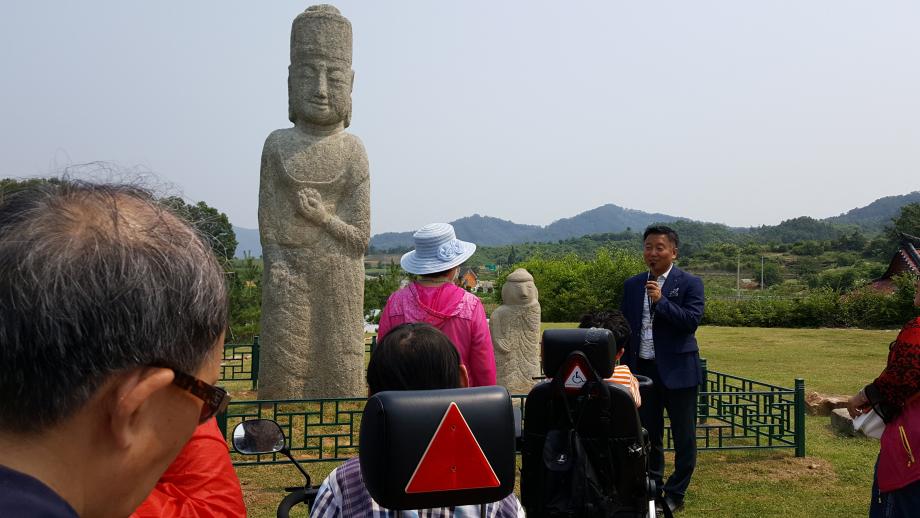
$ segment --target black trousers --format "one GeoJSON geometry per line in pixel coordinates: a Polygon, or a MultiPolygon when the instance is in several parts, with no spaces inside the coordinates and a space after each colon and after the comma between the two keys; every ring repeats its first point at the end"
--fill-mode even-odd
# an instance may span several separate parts
{"type": "Polygon", "coordinates": [[[699,386],[679,389],[667,389],[662,382],[655,361],[639,359],[637,365],[637,374],[649,377],[653,383],[651,389],[642,392],[642,402],[639,412],[643,427],[649,432],[651,447],[649,462],[650,476],[661,486],[664,473],[664,451],[663,444],[664,422],[664,413],[666,409],[670,420],[675,457],[674,471],[664,485],[664,493],[680,500],[684,497],[696,465],[696,416],[699,386]]]}

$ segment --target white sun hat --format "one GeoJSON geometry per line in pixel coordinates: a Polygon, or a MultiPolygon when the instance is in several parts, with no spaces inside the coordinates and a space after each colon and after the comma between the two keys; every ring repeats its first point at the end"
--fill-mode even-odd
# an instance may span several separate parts
{"type": "Polygon", "coordinates": [[[403,269],[412,274],[423,275],[445,271],[461,264],[471,257],[477,248],[475,244],[457,239],[452,225],[445,223],[435,223],[424,226],[413,235],[416,249],[403,255],[400,262],[403,269]]]}

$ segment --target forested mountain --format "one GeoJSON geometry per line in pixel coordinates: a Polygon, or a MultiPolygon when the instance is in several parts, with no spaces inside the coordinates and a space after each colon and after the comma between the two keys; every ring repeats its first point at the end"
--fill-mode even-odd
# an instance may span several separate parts
{"type": "Polygon", "coordinates": [[[891,218],[896,216],[901,207],[910,203],[920,203],[920,191],[914,191],[908,194],[896,196],[889,196],[878,199],[864,207],[852,209],[838,216],[827,218],[823,220],[830,223],[857,224],[862,230],[869,232],[877,232],[882,230],[884,226],[890,223],[891,218]]]}
{"type": "Polygon", "coordinates": [[[792,243],[809,240],[829,240],[837,238],[840,234],[856,228],[855,226],[836,225],[824,220],[818,220],[804,216],[783,221],[779,225],[769,226],[763,226],[750,229],[750,234],[755,241],[762,242],[792,243]]]}
{"type": "MultiPolygon", "coordinates": [[[[822,241],[838,239],[859,229],[870,235],[880,232],[905,204],[920,202],[920,190],[908,194],[881,198],[864,207],[853,209],[841,215],[820,220],[804,216],[783,221],[777,225],[743,228],[729,227],[723,224],[694,221],[674,215],[645,212],[607,204],[569,218],[560,219],[544,227],[520,224],[497,218],[475,214],[452,222],[459,238],[485,246],[499,246],[526,243],[559,242],[597,234],[621,233],[627,230],[638,232],[653,223],[667,223],[675,227],[688,247],[702,247],[715,242],[743,244],[748,243],[792,243],[811,240],[822,241]]],[[[412,247],[412,231],[380,233],[371,237],[371,252],[404,251],[412,247]]],[[[248,250],[254,257],[261,255],[257,230],[234,227],[239,242],[238,255],[248,250]]],[[[693,252],[685,247],[685,252],[693,252]]]]}
{"type": "MultiPolygon", "coordinates": [[[[540,237],[543,230],[541,226],[519,224],[502,219],[475,214],[451,222],[459,239],[473,242],[485,246],[490,246],[543,240],[540,237]]],[[[393,232],[378,234],[372,237],[370,246],[379,250],[386,250],[407,248],[413,245],[413,231],[397,233],[393,232]]]]}
{"type": "MultiPolygon", "coordinates": [[[[455,228],[458,238],[486,246],[491,246],[532,242],[545,242],[554,241],[591,234],[620,232],[629,229],[640,230],[655,222],[672,222],[681,218],[664,214],[650,213],[624,208],[611,204],[607,204],[569,218],[560,219],[544,227],[532,225],[524,225],[492,217],[475,215],[450,222],[455,228]]],[[[377,250],[395,250],[412,247],[412,232],[378,234],[372,237],[370,246],[377,250]]]]}
{"type": "Polygon", "coordinates": [[[659,213],[648,213],[637,210],[623,208],[613,204],[607,204],[582,213],[572,218],[564,218],[556,221],[545,227],[541,241],[552,241],[591,234],[620,232],[629,229],[639,232],[652,223],[668,223],[683,219],[678,217],[659,213]]]}

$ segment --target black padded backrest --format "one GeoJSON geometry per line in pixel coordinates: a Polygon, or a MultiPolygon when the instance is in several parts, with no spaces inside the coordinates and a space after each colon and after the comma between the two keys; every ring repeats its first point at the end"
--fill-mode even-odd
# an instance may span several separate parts
{"type": "Polygon", "coordinates": [[[612,376],[616,354],[616,345],[611,332],[606,329],[592,328],[580,329],[548,329],[543,332],[542,343],[542,352],[543,372],[548,376],[556,376],[560,367],[565,363],[570,353],[580,351],[586,356],[591,366],[600,377],[607,378],[612,376]]]}
{"type": "Polygon", "coordinates": [[[485,503],[501,500],[513,491],[515,482],[515,431],[511,400],[506,389],[498,386],[421,391],[393,391],[377,393],[369,399],[365,407],[361,423],[359,456],[364,483],[373,499],[381,506],[395,510],[420,509],[485,503]],[[407,493],[406,489],[451,404],[455,403],[498,479],[498,487],[414,493],[407,493]]]}
{"type": "MultiPolygon", "coordinates": [[[[646,455],[642,448],[645,443],[643,432],[635,404],[629,392],[611,382],[603,382],[609,391],[610,399],[594,398],[588,400],[578,424],[578,430],[587,447],[593,450],[603,446],[609,447],[614,466],[612,481],[623,516],[644,516],[643,509],[647,509],[646,477],[646,455]],[[601,408],[605,405],[610,405],[607,409],[611,417],[610,429],[606,431],[601,419],[601,408]]],[[[550,515],[543,506],[545,494],[544,479],[546,468],[544,458],[544,444],[547,433],[555,429],[566,429],[565,406],[561,404],[559,397],[569,397],[573,409],[575,396],[563,396],[550,380],[536,385],[527,396],[524,414],[521,486],[521,501],[529,517],[539,518],[550,515]]]]}

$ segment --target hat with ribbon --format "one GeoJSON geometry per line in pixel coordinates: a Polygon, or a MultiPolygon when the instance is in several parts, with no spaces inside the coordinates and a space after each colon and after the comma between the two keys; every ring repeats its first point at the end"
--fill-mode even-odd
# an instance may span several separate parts
{"type": "Polygon", "coordinates": [[[400,262],[403,269],[410,273],[421,275],[436,273],[448,270],[463,263],[472,256],[476,249],[475,244],[457,239],[452,225],[444,223],[433,223],[423,227],[414,234],[415,249],[403,255],[400,262]]]}

